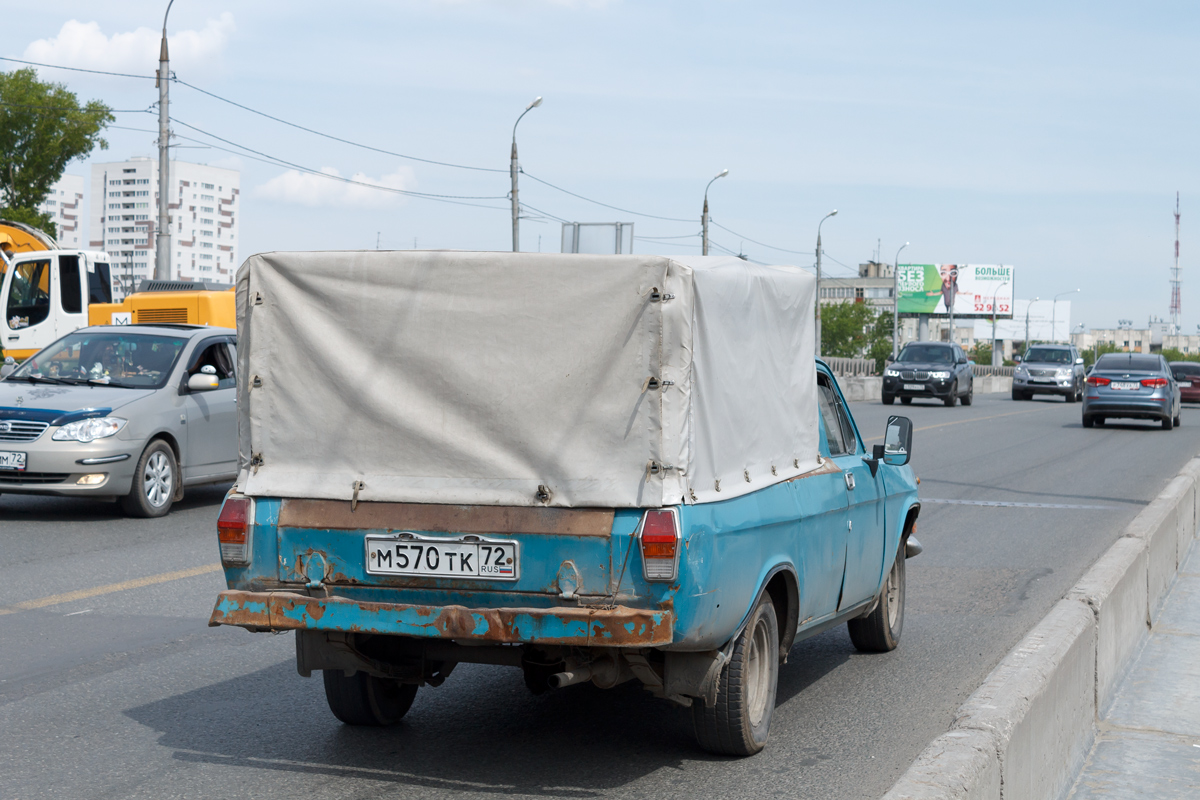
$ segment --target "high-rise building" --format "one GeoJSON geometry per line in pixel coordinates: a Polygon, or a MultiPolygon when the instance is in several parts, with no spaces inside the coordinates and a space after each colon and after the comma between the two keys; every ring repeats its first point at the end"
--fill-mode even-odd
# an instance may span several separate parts
{"type": "MultiPolygon", "coordinates": [[[[171,279],[231,284],[239,262],[237,252],[240,182],[239,171],[180,161],[170,161],[171,279]]],[[[158,162],[148,157],[135,157],[126,161],[92,164],[91,228],[90,247],[106,250],[111,256],[114,281],[124,293],[154,275],[156,244],[158,162]]]]}
{"type": "Polygon", "coordinates": [[[43,213],[51,215],[58,230],[46,232],[54,236],[62,249],[80,249],[84,240],[80,225],[80,207],[84,194],[84,177],[78,175],[64,174],[51,188],[50,193],[37,210],[43,213]]]}

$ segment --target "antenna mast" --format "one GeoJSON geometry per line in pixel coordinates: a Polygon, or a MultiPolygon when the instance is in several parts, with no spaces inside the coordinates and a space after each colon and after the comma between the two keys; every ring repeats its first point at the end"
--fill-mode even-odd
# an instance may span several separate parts
{"type": "Polygon", "coordinates": [[[1174,263],[1171,275],[1171,291],[1170,314],[1172,326],[1172,333],[1179,333],[1180,329],[1181,295],[1180,291],[1179,240],[1180,221],[1179,198],[1179,193],[1177,190],[1176,207],[1174,214],[1175,220],[1175,240],[1174,263]]]}

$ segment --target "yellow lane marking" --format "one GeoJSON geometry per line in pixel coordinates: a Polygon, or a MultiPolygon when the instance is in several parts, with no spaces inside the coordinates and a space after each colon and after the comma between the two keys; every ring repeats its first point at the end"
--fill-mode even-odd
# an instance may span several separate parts
{"type": "MultiPolygon", "coordinates": [[[[950,421],[922,427],[914,428],[914,432],[923,431],[954,425],[983,421],[1016,415],[1032,413],[1047,410],[1052,406],[1048,406],[1045,408],[1036,408],[981,417],[950,421]]],[[[864,440],[868,442],[884,438],[884,436],[877,436],[864,440]]]]}
{"type": "Polygon", "coordinates": [[[88,598],[215,572],[221,570],[221,565],[216,563],[104,585],[35,599],[0,608],[0,615],[3,615],[42,608],[88,598]]]}

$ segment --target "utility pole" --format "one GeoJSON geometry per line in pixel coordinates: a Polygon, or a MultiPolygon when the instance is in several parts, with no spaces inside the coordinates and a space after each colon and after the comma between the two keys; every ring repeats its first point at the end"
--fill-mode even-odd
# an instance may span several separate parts
{"type": "Polygon", "coordinates": [[[169,163],[169,85],[170,79],[168,46],[166,28],[168,15],[174,0],[170,0],[164,18],[160,50],[159,68],[156,81],[159,92],[159,131],[158,220],[155,241],[155,257],[154,279],[159,280],[171,280],[171,239],[169,209],[170,170],[169,163]]]}
{"type": "Polygon", "coordinates": [[[517,126],[525,114],[542,104],[542,97],[538,96],[535,100],[531,102],[517,119],[513,128],[510,169],[511,178],[512,234],[513,238],[512,245],[513,252],[519,252],[519,212],[518,189],[518,176],[519,168],[517,144],[515,137],[517,126]]]}
{"type": "Polygon", "coordinates": [[[1180,330],[1181,296],[1181,287],[1179,257],[1180,215],[1179,200],[1179,194],[1177,190],[1176,205],[1174,214],[1175,226],[1174,265],[1172,269],[1170,314],[1173,334],[1178,334],[1180,330]]]}
{"type": "Polygon", "coordinates": [[[893,318],[893,339],[892,360],[895,361],[898,357],[898,329],[899,307],[898,276],[899,261],[900,253],[910,244],[906,241],[898,250],[895,259],[893,273],[893,299],[894,303],[893,318]]]}
{"type": "Polygon", "coordinates": [[[821,310],[821,279],[822,275],[821,266],[822,247],[821,232],[821,227],[824,221],[833,216],[839,212],[835,209],[821,219],[818,225],[818,234],[816,246],[816,284],[817,282],[815,309],[815,355],[819,358],[821,354],[822,343],[821,310]]]}
{"type": "Polygon", "coordinates": [[[1025,337],[1024,346],[1027,351],[1029,347],[1029,317],[1031,309],[1033,303],[1038,301],[1040,297],[1035,297],[1027,303],[1027,310],[1025,324],[1025,337]]]}

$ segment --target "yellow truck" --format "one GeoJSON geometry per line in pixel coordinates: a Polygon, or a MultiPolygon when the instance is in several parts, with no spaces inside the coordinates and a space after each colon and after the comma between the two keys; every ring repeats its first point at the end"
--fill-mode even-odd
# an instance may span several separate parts
{"type": "Polygon", "coordinates": [[[18,363],[71,331],[90,325],[117,324],[191,324],[236,327],[233,288],[186,281],[143,281],[139,289],[119,303],[113,303],[110,256],[100,251],[58,249],[56,241],[44,233],[18,223],[0,220],[0,299],[4,316],[0,326],[0,350],[18,363]]]}

